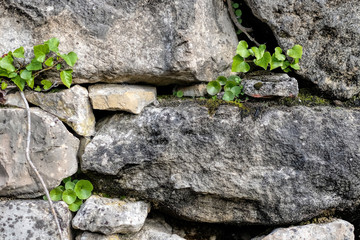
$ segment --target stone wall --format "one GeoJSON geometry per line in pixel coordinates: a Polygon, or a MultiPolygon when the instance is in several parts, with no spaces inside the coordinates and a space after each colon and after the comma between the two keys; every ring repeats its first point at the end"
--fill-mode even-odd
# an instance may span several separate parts
{"type": "MultiPolygon", "coordinates": [[[[76,174],[91,180],[95,187],[95,194],[87,200],[76,214],[72,214],[63,201],[54,204],[59,216],[64,239],[210,239],[304,239],[354,239],[359,222],[360,172],[360,109],[338,101],[355,97],[359,92],[359,51],[356,47],[360,40],[359,3],[355,1],[260,1],[252,0],[245,1],[257,17],[271,28],[280,46],[285,49],[296,43],[304,46],[303,68],[297,73],[247,76],[244,82],[244,92],[250,99],[246,102],[228,103],[206,100],[206,83],[221,75],[228,75],[238,40],[224,1],[186,0],[77,1],[5,0],[0,7],[0,52],[7,52],[23,45],[28,52],[27,61],[31,56],[31,47],[53,37],[59,37],[61,50],[78,52],[79,60],[74,69],[74,83],[71,88],[48,92],[25,91],[25,96],[31,104],[32,133],[30,155],[50,189],[58,186],[63,179],[76,174]],[[319,89],[316,94],[326,93],[333,97],[325,106],[304,106],[299,94],[298,81],[312,81],[319,89]],[[188,98],[157,97],[159,88],[171,94],[174,85],[188,98]],[[288,99],[297,106],[283,105],[288,99]]],[[[39,183],[25,159],[26,115],[19,93],[9,92],[0,108],[0,239],[58,239],[57,231],[47,202],[41,199],[43,193],[39,183]]]]}

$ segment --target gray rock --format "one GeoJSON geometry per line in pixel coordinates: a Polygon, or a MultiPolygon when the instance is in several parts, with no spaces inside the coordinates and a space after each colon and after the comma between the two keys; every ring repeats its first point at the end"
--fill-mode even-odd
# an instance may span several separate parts
{"type": "Polygon", "coordinates": [[[288,76],[287,74],[276,74],[272,75],[266,75],[252,76],[243,80],[243,84],[244,88],[243,90],[246,95],[256,98],[280,97],[293,97],[297,96],[299,92],[297,80],[288,76]]]}
{"type": "Polygon", "coordinates": [[[197,81],[208,81],[215,78],[219,75],[226,75],[230,73],[230,66],[238,41],[226,8],[223,1],[191,0],[176,0],[154,1],[145,0],[123,1],[101,0],[52,1],[32,0],[4,1],[0,8],[0,53],[5,53],[22,45],[29,51],[34,44],[38,44],[52,37],[58,37],[60,41],[60,50],[64,52],[74,51],[78,54],[79,60],[75,67],[75,83],[114,82],[143,82],[162,85],[181,82],[186,83],[197,81]]]}
{"type": "Polygon", "coordinates": [[[151,240],[149,239],[158,240],[185,240],[185,239],[175,234],[172,234],[172,228],[161,219],[147,219],[143,228],[138,233],[123,235],[105,235],[87,232],[83,233],[76,238],[76,240],[115,240],[113,239],[120,240],[151,240]]]}
{"type": "Polygon", "coordinates": [[[95,119],[90,102],[87,89],[78,85],[75,85],[69,89],[63,90],[59,92],[50,93],[45,93],[30,91],[26,91],[26,97],[29,102],[40,107],[44,110],[56,116],[61,120],[71,127],[76,133],[82,136],[89,136],[94,135],[95,131],[95,119]]]}
{"type": "Polygon", "coordinates": [[[181,87],[177,88],[177,91],[181,91],[183,92],[183,96],[188,97],[204,97],[207,93],[207,84],[198,84],[194,85],[185,87],[181,87]]]}
{"type": "Polygon", "coordinates": [[[6,101],[5,101],[4,105],[6,106],[13,107],[25,108],[25,105],[21,97],[19,92],[18,91],[14,93],[10,93],[5,96],[6,101]]]}
{"type": "Polygon", "coordinates": [[[252,240],[289,240],[287,239],[296,240],[303,240],[307,239],[316,240],[355,240],[354,231],[354,226],[348,222],[343,220],[338,219],[333,221],[329,223],[321,224],[312,224],[301,226],[297,226],[286,228],[280,228],[276,229],[268,235],[260,237],[253,238],[252,240]]]}
{"type": "Polygon", "coordinates": [[[360,154],[359,150],[360,112],[355,110],[328,107],[308,108],[302,106],[282,109],[268,108],[256,118],[246,115],[247,111],[231,106],[221,106],[214,116],[209,116],[207,109],[190,102],[184,102],[179,107],[148,107],[139,115],[117,114],[102,122],[96,135],[86,148],[81,161],[81,168],[85,171],[95,172],[94,177],[100,178],[100,174],[112,176],[109,181],[104,180],[98,185],[105,190],[122,194],[128,193],[157,202],[161,208],[188,219],[207,222],[271,224],[283,224],[296,223],[316,216],[329,209],[354,209],[358,204],[357,200],[360,196],[360,154]]]}
{"type": "Polygon", "coordinates": [[[93,195],[83,204],[72,221],[72,225],[75,229],[79,229],[94,232],[100,232],[107,235],[118,233],[132,233],[137,232],[141,229],[150,210],[150,204],[141,201],[135,202],[129,202],[116,199],[105,198],[93,195]]]}
{"type": "MultiPolygon", "coordinates": [[[[52,214],[47,201],[41,200],[2,200],[0,203],[0,239],[5,240],[23,239],[30,240],[35,240],[39,239],[44,240],[50,240],[59,239],[58,231],[52,214]]],[[[62,231],[62,236],[64,240],[73,240],[71,230],[71,221],[72,215],[65,202],[60,201],[53,204],[57,212],[62,231]]]]}
{"type": "Polygon", "coordinates": [[[142,111],[144,107],[152,103],[156,100],[156,88],[149,86],[128,85],[108,84],[97,84],[89,87],[89,96],[91,100],[92,105],[94,109],[105,110],[120,110],[138,114],[142,111]]]}
{"type": "MultiPolygon", "coordinates": [[[[38,108],[31,108],[32,134],[30,150],[30,155],[34,164],[38,169],[49,189],[56,187],[60,183],[62,179],[72,175],[78,170],[78,164],[76,156],[79,145],[79,140],[68,132],[66,128],[60,120],[38,108]]],[[[0,196],[35,197],[43,195],[43,191],[40,183],[28,164],[25,157],[25,143],[27,126],[25,109],[0,109],[0,196]]]]}
{"type": "Polygon", "coordinates": [[[301,44],[304,48],[304,53],[299,74],[317,84],[322,90],[327,91],[340,98],[350,98],[354,95],[360,92],[360,73],[359,69],[360,61],[360,17],[360,2],[357,0],[340,1],[336,0],[329,1],[321,0],[317,1],[309,0],[300,1],[294,0],[246,0],[247,4],[251,7],[253,13],[264,22],[268,24],[274,33],[281,47],[286,50],[297,44],[301,44]]]}

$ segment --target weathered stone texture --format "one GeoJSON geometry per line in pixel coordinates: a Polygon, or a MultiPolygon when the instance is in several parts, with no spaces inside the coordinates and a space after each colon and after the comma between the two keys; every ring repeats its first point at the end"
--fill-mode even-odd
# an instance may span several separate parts
{"type": "Polygon", "coordinates": [[[45,93],[30,91],[26,91],[26,97],[29,102],[56,116],[63,121],[73,129],[78,134],[82,136],[89,136],[94,135],[95,131],[95,119],[90,102],[87,89],[78,85],[76,85],[68,89],[59,92],[49,93],[45,93]]]}
{"type": "MultiPolygon", "coordinates": [[[[18,239],[35,240],[39,239],[44,240],[50,240],[59,239],[58,231],[52,214],[48,202],[43,200],[2,200],[0,203],[0,239],[5,240],[13,240],[18,239]]],[[[73,240],[71,230],[71,221],[72,215],[68,207],[63,201],[53,203],[57,212],[62,232],[62,239],[67,240],[73,240]]]]}
{"type": "Polygon", "coordinates": [[[178,107],[148,107],[139,115],[117,114],[103,121],[99,126],[99,130],[93,139],[87,146],[81,162],[82,170],[94,172],[94,177],[100,177],[100,174],[114,176],[115,180],[109,181],[103,179],[99,185],[102,189],[114,192],[126,192],[162,203],[158,206],[184,218],[206,222],[252,223],[261,224],[286,224],[299,222],[316,216],[329,209],[355,209],[360,195],[360,151],[359,147],[360,111],[327,107],[308,108],[302,106],[282,109],[269,108],[258,117],[248,116],[237,107],[221,106],[214,116],[209,116],[207,109],[190,102],[186,102],[178,107]]]}
{"type": "Polygon", "coordinates": [[[226,8],[223,1],[213,1],[201,0],[197,1],[185,0],[148,1],[140,0],[123,1],[101,0],[51,1],[33,0],[4,1],[0,8],[0,54],[9,51],[22,45],[27,49],[52,37],[58,37],[60,41],[60,49],[65,52],[73,51],[78,54],[79,60],[75,67],[75,83],[83,83],[104,81],[108,82],[142,82],[153,83],[162,85],[177,82],[209,81],[221,74],[228,74],[233,55],[238,41],[226,8]]]}
{"type": "Polygon", "coordinates": [[[321,89],[341,98],[350,98],[354,95],[360,92],[360,47],[360,2],[357,0],[344,0],[319,1],[307,0],[302,1],[292,0],[245,0],[255,15],[270,26],[274,33],[280,45],[284,49],[288,49],[297,44],[301,44],[304,49],[304,53],[299,74],[317,84],[321,89]]]}
{"type": "Polygon", "coordinates": [[[183,92],[183,96],[188,97],[204,97],[207,93],[207,84],[198,84],[194,85],[185,87],[181,87],[177,88],[177,91],[181,91],[183,92]]]}
{"type": "Polygon", "coordinates": [[[293,97],[297,96],[299,92],[297,80],[288,76],[287,74],[275,74],[273,75],[266,75],[252,76],[247,78],[243,80],[243,84],[244,88],[243,90],[246,95],[256,98],[280,97],[293,97]]]}
{"type": "Polygon", "coordinates": [[[301,226],[297,226],[286,228],[282,228],[276,229],[268,235],[260,237],[254,238],[252,240],[305,240],[309,239],[314,240],[355,240],[354,230],[354,226],[348,222],[340,219],[338,219],[331,222],[323,224],[312,224],[301,226]]]}
{"type": "Polygon", "coordinates": [[[116,199],[105,198],[93,195],[83,204],[72,221],[73,228],[94,232],[100,232],[107,235],[118,233],[131,233],[138,232],[143,226],[148,213],[150,210],[150,204],[141,201],[135,202],[124,201],[116,199]]]}
{"type": "MultiPolygon", "coordinates": [[[[30,149],[30,155],[34,164],[38,169],[49,189],[56,187],[63,179],[76,173],[78,166],[76,155],[79,147],[79,140],[69,133],[66,128],[60,120],[38,108],[31,108],[32,134],[30,149]]],[[[43,195],[43,190],[40,183],[25,159],[26,134],[27,130],[26,114],[24,109],[0,109],[0,196],[35,197],[43,195]]]]}
{"type": "Polygon", "coordinates": [[[154,102],[156,99],[157,92],[155,87],[148,86],[130,85],[106,84],[97,84],[89,87],[89,96],[91,100],[92,105],[94,109],[103,110],[110,110],[114,111],[118,110],[125,111],[137,114],[141,113],[144,107],[154,102]]]}

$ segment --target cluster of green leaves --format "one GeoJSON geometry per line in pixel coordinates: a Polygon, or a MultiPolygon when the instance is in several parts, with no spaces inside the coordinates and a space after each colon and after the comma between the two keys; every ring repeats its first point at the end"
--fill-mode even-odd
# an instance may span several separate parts
{"type": "MultiPolygon", "coordinates": [[[[50,196],[51,200],[56,201],[58,201],[63,200],[68,206],[71,211],[75,212],[79,209],[83,202],[83,200],[85,200],[91,196],[93,188],[93,186],[90,181],[86,180],[75,180],[71,181],[71,177],[70,177],[63,179],[63,184],[55,188],[50,191],[50,196]]],[[[45,195],[43,199],[47,200],[45,195]]]]}
{"type": "MultiPolygon", "coordinates": [[[[234,10],[235,15],[239,23],[242,24],[242,10],[238,7],[240,7],[240,4],[238,3],[233,3],[232,6],[234,10]]],[[[238,29],[237,34],[241,34],[242,32],[243,31],[239,30],[238,29]]]]}
{"type": "Polygon", "coordinates": [[[244,95],[243,91],[243,87],[241,84],[241,77],[237,76],[234,75],[227,78],[223,76],[219,76],[216,80],[209,82],[207,86],[207,91],[208,93],[216,98],[216,94],[217,94],[223,90],[224,90],[224,94],[222,99],[226,101],[233,101],[236,97],[237,99],[240,95],[244,95]]]}
{"type": "Polygon", "coordinates": [[[175,91],[174,90],[173,95],[179,98],[182,98],[184,96],[184,92],[180,90],[179,91],[175,91]]]}
{"type": "Polygon", "coordinates": [[[291,68],[295,70],[300,70],[299,62],[301,58],[303,53],[303,49],[301,45],[294,45],[291,49],[287,50],[287,56],[284,55],[282,50],[279,46],[275,48],[275,52],[271,55],[271,53],[266,50],[266,45],[260,45],[259,47],[255,47],[248,48],[247,42],[242,40],[239,43],[237,47],[236,54],[233,59],[232,72],[240,72],[245,73],[249,71],[251,67],[250,67],[249,63],[252,62],[256,65],[266,70],[270,65],[270,70],[272,70],[280,67],[285,72],[289,72],[291,68]],[[287,59],[291,59],[290,61],[287,59]]]}
{"type": "Polygon", "coordinates": [[[22,92],[26,85],[30,88],[36,91],[47,90],[54,84],[50,80],[43,79],[40,83],[42,86],[36,84],[35,79],[41,73],[50,70],[55,69],[60,72],[60,78],[64,85],[70,88],[72,81],[72,68],[75,64],[78,58],[76,53],[70,52],[67,54],[61,54],[58,49],[59,41],[57,38],[53,38],[39,45],[34,46],[33,49],[34,58],[27,64],[25,64],[25,60],[22,64],[19,60],[25,58],[24,54],[25,52],[22,46],[15,50],[3,55],[0,59],[0,76],[1,88],[2,90],[6,89],[9,83],[14,83],[22,92]]]}

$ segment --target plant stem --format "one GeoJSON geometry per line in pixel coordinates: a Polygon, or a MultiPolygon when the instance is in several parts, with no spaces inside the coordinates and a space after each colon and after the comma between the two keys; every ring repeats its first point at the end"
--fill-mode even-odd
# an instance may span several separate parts
{"type": "Polygon", "coordinates": [[[258,46],[260,45],[255,39],[250,36],[248,32],[251,32],[252,30],[252,28],[247,28],[241,25],[238,21],[234,13],[234,10],[232,6],[231,0],[227,0],[228,10],[230,14],[230,16],[233,22],[239,30],[240,30],[247,36],[249,40],[256,44],[258,46]]]}
{"type": "Polygon", "coordinates": [[[53,205],[53,203],[50,197],[50,195],[46,185],[42,177],[36,167],[33,163],[30,157],[30,150],[31,130],[31,114],[29,105],[27,100],[23,91],[20,91],[20,94],[24,103],[26,108],[27,118],[27,132],[26,143],[26,147],[25,151],[26,159],[29,164],[34,171],[40,181],[43,188],[48,201],[57,226],[60,239],[61,240],[63,240],[61,227],[58,219],[57,214],[53,205]]]}

